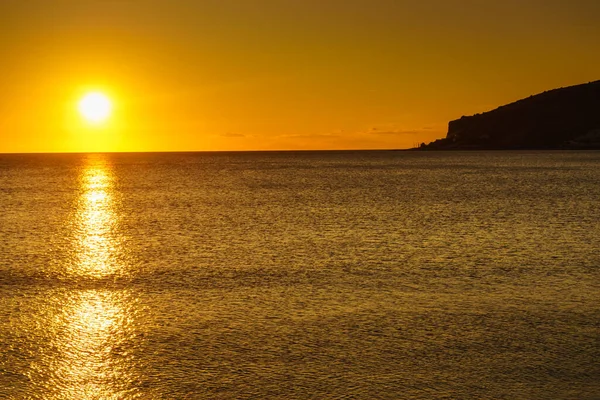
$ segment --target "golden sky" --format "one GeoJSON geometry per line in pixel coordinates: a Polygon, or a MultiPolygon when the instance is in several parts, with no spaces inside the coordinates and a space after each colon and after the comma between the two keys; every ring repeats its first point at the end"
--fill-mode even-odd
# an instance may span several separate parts
{"type": "Polygon", "coordinates": [[[546,90],[600,79],[600,0],[125,0],[0,0],[0,152],[261,150],[278,149],[355,149],[404,148],[445,136],[447,121],[486,110],[546,90]],[[113,115],[105,125],[89,126],[77,114],[77,101],[88,91],[101,91],[113,100],[113,115]]]}

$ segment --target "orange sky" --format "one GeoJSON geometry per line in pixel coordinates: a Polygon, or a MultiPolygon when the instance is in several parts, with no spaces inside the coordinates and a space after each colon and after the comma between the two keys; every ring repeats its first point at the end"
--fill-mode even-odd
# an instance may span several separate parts
{"type": "Polygon", "coordinates": [[[600,1],[594,0],[102,0],[1,0],[0,5],[0,152],[97,151],[152,151],[403,148],[445,136],[448,120],[486,110],[545,90],[599,79],[600,1]],[[76,101],[88,90],[102,90],[114,100],[114,115],[104,126],[89,126],[76,114],[76,101]]]}

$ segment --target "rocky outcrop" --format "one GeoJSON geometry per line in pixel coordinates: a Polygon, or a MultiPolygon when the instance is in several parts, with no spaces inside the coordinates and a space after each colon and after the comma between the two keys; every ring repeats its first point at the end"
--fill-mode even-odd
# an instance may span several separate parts
{"type": "Polygon", "coordinates": [[[600,80],[590,83],[547,91],[484,113],[458,119],[449,123],[447,137],[426,145],[421,145],[421,149],[541,149],[564,148],[600,148],[600,80]]]}

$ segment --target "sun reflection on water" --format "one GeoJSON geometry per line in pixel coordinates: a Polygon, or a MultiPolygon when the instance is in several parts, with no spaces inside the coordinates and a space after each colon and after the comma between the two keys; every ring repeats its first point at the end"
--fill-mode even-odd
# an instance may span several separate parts
{"type": "Polygon", "coordinates": [[[131,291],[116,284],[116,278],[124,274],[125,267],[121,256],[122,250],[113,184],[114,180],[110,165],[101,155],[89,156],[80,178],[80,192],[72,222],[74,237],[73,244],[74,262],[67,268],[66,275],[74,285],[56,293],[56,309],[49,328],[52,332],[51,343],[43,367],[46,378],[44,398],[63,399],[112,399],[137,398],[133,369],[135,362],[131,349],[135,344],[136,332],[134,324],[136,312],[136,300],[131,291]]]}
{"type": "Polygon", "coordinates": [[[121,272],[122,266],[118,259],[120,251],[120,238],[118,234],[118,224],[116,212],[113,185],[114,179],[110,166],[101,159],[91,158],[80,179],[81,192],[75,217],[76,243],[76,263],[71,273],[81,276],[99,278],[111,275],[117,275],[121,272]]]}
{"type": "Polygon", "coordinates": [[[73,293],[56,318],[57,335],[54,344],[56,356],[50,366],[52,378],[48,385],[54,393],[53,399],[112,399],[135,398],[135,390],[132,386],[131,366],[135,363],[128,342],[133,339],[132,319],[127,315],[131,310],[123,304],[131,300],[130,295],[109,290],[87,290],[73,293]]]}

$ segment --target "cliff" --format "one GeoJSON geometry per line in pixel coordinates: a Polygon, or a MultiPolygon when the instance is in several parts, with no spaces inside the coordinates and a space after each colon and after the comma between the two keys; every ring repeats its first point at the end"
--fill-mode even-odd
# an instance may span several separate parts
{"type": "Polygon", "coordinates": [[[481,114],[465,117],[449,122],[447,137],[426,145],[421,145],[420,149],[542,149],[565,148],[600,148],[600,80],[589,83],[547,91],[515,102],[481,114]]]}

